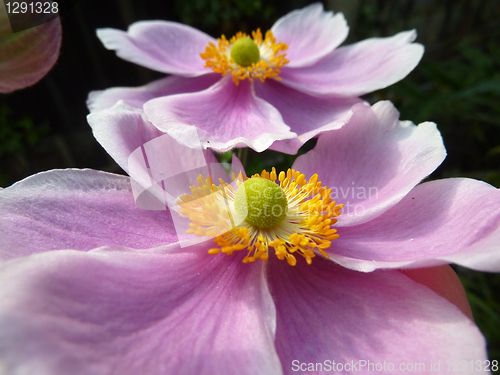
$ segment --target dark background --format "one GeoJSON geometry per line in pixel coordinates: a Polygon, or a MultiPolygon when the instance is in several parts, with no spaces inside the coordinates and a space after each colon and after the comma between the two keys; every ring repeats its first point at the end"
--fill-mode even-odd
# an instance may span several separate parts
{"type": "MultiPolygon", "coordinates": [[[[91,168],[121,173],[120,169],[94,139],[86,120],[88,112],[85,103],[89,91],[118,86],[140,86],[164,75],[121,60],[103,47],[95,35],[95,28],[108,27],[126,29],[130,23],[140,20],[161,19],[187,23],[217,38],[222,33],[229,37],[238,31],[250,31],[260,27],[264,32],[280,17],[292,10],[303,7],[313,1],[295,0],[284,3],[273,0],[185,0],[160,1],[150,0],[81,0],[62,18],[63,38],[59,60],[49,74],[33,87],[6,95],[0,95],[0,186],[5,187],[33,173],[54,168],[91,168]]],[[[345,14],[351,29],[347,44],[375,36],[389,36],[401,31],[416,28],[419,34],[417,41],[425,45],[426,52],[420,65],[402,82],[364,97],[371,103],[384,99],[391,99],[401,112],[401,119],[415,122],[435,121],[442,133],[449,156],[430,179],[459,176],[481,179],[500,188],[500,0],[331,0],[323,2],[326,8],[345,14]]],[[[490,359],[500,359],[500,277],[458,268],[458,272],[467,290],[476,321],[489,341],[490,359]]],[[[293,158],[268,151],[259,155],[251,152],[249,156],[249,173],[258,172],[271,164],[285,167],[291,165],[293,158]]]]}

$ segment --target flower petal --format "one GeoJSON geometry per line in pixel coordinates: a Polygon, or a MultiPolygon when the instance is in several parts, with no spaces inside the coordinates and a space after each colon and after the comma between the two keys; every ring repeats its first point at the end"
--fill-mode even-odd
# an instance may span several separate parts
{"type": "Polygon", "coordinates": [[[120,166],[130,175],[135,199],[140,208],[154,210],[165,210],[167,205],[175,204],[179,195],[189,191],[189,186],[195,184],[199,174],[208,176],[211,165],[217,161],[210,150],[203,151],[195,129],[190,126],[182,135],[194,143],[191,148],[180,144],[170,136],[161,132],[146,119],[143,110],[130,107],[121,101],[114,107],[104,110],[91,113],[88,117],[88,121],[92,128],[95,137],[120,166]]]}
{"type": "Polygon", "coordinates": [[[173,22],[163,21],[140,21],[130,25],[127,32],[115,29],[107,28],[97,30],[97,35],[106,48],[110,50],[115,50],[117,55],[123,59],[160,72],[188,77],[193,77],[211,72],[209,68],[204,68],[204,62],[200,55],[210,42],[215,43],[215,39],[200,31],[189,26],[173,22]]]}
{"type": "Polygon", "coordinates": [[[218,152],[226,152],[232,148],[248,146],[259,152],[265,150],[276,140],[289,139],[296,136],[283,121],[279,112],[272,105],[254,95],[251,82],[241,81],[237,87],[230,77],[226,77],[208,89],[197,93],[173,95],[151,100],[144,105],[145,112],[149,120],[159,129],[165,132],[183,144],[193,147],[192,139],[185,135],[186,129],[193,125],[197,127],[199,137],[205,147],[209,147],[218,152]]]}
{"type": "Polygon", "coordinates": [[[5,263],[0,269],[1,290],[0,295],[0,356],[8,373],[73,374],[207,374],[237,373],[242,374],[281,374],[281,366],[274,347],[275,311],[264,277],[263,265],[246,266],[232,257],[207,255],[207,248],[199,247],[180,252],[178,246],[138,251],[121,248],[101,248],[84,253],[68,250],[39,254],[5,263]]]}
{"type": "Polygon", "coordinates": [[[277,315],[276,346],[286,374],[292,374],[297,372],[318,374],[338,372],[383,373],[414,371],[419,373],[444,372],[448,361],[474,361],[487,359],[484,339],[475,324],[460,311],[458,307],[438,295],[430,289],[414,281],[397,271],[388,271],[365,274],[345,269],[317,256],[310,267],[304,262],[299,262],[295,268],[287,266],[284,262],[272,262],[268,271],[270,289],[275,299],[277,315]],[[431,371],[431,366],[439,366],[440,362],[441,371],[434,367],[431,371]],[[321,363],[322,367],[315,368],[315,363],[321,363]],[[398,367],[412,365],[420,368],[398,367]],[[331,368],[333,360],[338,367],[331,368]]]}
{"type": "Polygon", "coordinates": [[[12,33],[6,11],[2,10],[0,16],[0,93],[7,93],[33,85],[45,76],[55,63],[58,57],[61,44],[61,24],[59,18],[54,19],[41,25],[20,32],[12,33]]]}
{"type": "Polygon", "coordinates": [[[108,244],[114,244],[140,248],[148,248],[178,241],[169,211],[145,211],[136,207],[128,177],[92,170],[55,170],[34,175],[0,191],[0,259],[7,259],[50,250],[69,248],[80,250],[87,250],[108,244]]]}
{"type": "Polygon", "coordinates": [[[286,56],[289,61],[288,67],[302,67],[312,64],[335,49],[346,39],[349,29],[343,14],[339,13],[334,16],[332,11],[324,12],[322,3],[315,3],[302,9],[293,11],[278,20],[271,29],[278,43],[282,42],[287,44],[289,48],[286,52],[286,56]]]}
{"type": "Polygon", "coordinates": [[[406,31],[389,38],[371,38],[352,45],[339,48],[309,67],[295,68],[283,67],[280,75],[282,83],[301,91],[313,95],[359,96],[391,85],[407,76],[418,64],[424,52],[423,46],[413,42],[416,37],[416,31],[406,31]]]}
{"type": "MultiPolygon", "coordinates": [[[[206,166],[208,162],[215,162],[216,160],[213,156],[208,160],[209,152],[203,152],[200,145],[197,149],[183,146],[169,136],[161,132],[147,120],[142,110],[133,108],[121,101],[111,108],[89,114],[88,121],[92,128],[95,138],[124,170],[136,180],[142,179],[133,174],[131,159],[139,150],[140,157],[144,160],[139,163],[146,165],[144,171],[147,175],[152,174],[153,179],[157,182],[178,174],[206,166]],[[150,169],[149,173],[146,168],[150,169]]],[[[193,140],[193,132],[186,134],[193,140]]]]}
{"type": "Polygon", "coordinates": [[[466,295],[465,290],[460,280],[454,270],[448,265],[442,265],[444,266],[410,269],[404,269],[399,271],[413,280],[421,284],[426,286],[442,297],[448,300],[455,305],[468,317],[473,321],[474,321],[471,308],[466,295]]]}
{"type": "Polygon", "coordinates": [[[198,77],[188,78],[171,76],[154,81],[144,86],[131,88],[127,87],[117,87],[99,91],[91,91],[87,100],[87,105],[90,111],[93,112],[109,108],[115,105],[118,101],[122,100],[129,106],[142,109],[144,103],[154,98],[164,96],[182,93],[194,92],[206,89],[219,80],[221,76],[214,74],[209,74],[198,77]]]}
{"type": "Polygon", "coordinates": [[[443,160],[446,154],[439,131],[433,123],[423,123],[417,126],[407,121],[398,121],[399,113],[389,101],[375,103],[371,108],[366,103],[353,106],[351,117],[341,129],[324,133],[320,136],[315,149],[297,159],[293,167],[307,176],[317,173],[320,180],[332,190],[332,199],[345,205],[337,225],[341,227],[356,225],[373,219],[389,209],[399,201],[418,183],[435,169],[443,160]]]}
{"type": "Polygon", "coordinates": [[[255,82],[254,86],[257,96],[265,100],[278,110],[282,116],[284,122],[299,136],[290,140],[277,141],[273,143],[270,149],[290,154],[296,154],[300,147],[306,142],[317,135],[328,130],[339,129],[346,121],[353,105],[362,102],[360,98],[323,98],[311,96],[287,87],[273,80],[267,80],[265,83],[255,82]]]}
{"type": "Polygon", "coordinates": [[[434,265],[452,262],[478,270],[500,272],[500,190],[480,181],[468,179],[447,179],[428,182],[418,185],[397,205],[374,220],[358,226],[341,229],[340,236],[330,250],[333,260],[349,268],[365,271],[370,271],[376,268],[417,267],[434,265]]]}
{"type": "Polygon", "coordinates": [[[162,135],[162,133],[148,122],[142,110],[131,107],[123,102],[120,102],[111,108],[104,110],[91,113],[87,117],[88,122],[92,128],[93,134],[96,139],[110,155],[126,172],[130,174],[129,158],[132,153],[149,141],[162,135]]]}

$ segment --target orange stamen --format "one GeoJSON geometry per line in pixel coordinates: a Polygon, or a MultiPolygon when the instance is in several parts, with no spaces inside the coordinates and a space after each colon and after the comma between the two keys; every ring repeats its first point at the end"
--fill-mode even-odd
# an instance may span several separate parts
{"type": "Polygon", "coordinates": [[[238,65],[230,56],[231,47],[237,39],[249,37],[246,33],[239,32],[228,41],[224,35],[218,38],[217,46],[213,43],[209,43],[204,52],[199,55],[205,60],[205,67],[211,68],[215,73],[219,73],[223,76],[230,73],[235,84],[238,85],[241,80],[247,79],[252,83],[254,79],[258,79],[262,82],[269,78],[280,80],[279,74],[282,73],[280,69],[290,61],[286,59],[286,54],[281,53],[289,49],[285,43],[277,43],[275,38],[270,30],[266,32],[264,40],[260,28],[255,31],[252,31],[252,39],[259,48],[261,58],[258,62],[246,67],[238,65]]]}

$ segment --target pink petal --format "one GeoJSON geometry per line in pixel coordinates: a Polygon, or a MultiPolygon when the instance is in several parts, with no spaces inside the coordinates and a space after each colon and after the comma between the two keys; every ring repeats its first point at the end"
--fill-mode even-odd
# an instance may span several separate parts
{"type": "Polygon", "coordinates": [[[312,95],[359,96],[392,85],[405,77],[417,66],[424,52],[423,46],[413,42],[416,37],[416,31],[406,31],[389,38],[372,38],[352,45],[339,48],[309,67],[295,68],[284,67],[280,76],[283,84],[312,95]]]}
{"type": "Polygon", "coordinates": [[[283,42],[289,47],[286,52],[286,56],[289,61],[288,67],[302,67],[312,64],[335,49],[346,39],[349,29],[342,13],[339,13],[334,16],[332,11],[324,12],[322,3],[315,3],[302,9],[293,11],[278,20],[271,29],[278,43],[283,42]]]}
{"type": "Polygon", "coordinates": [[[0,191],[0,259],[4,260],[44,251],[69,248],[79,250],[86,250],[109,244],[115,244],[138,248],[147,248],[171,243],[178,240],[168,211],[145,211],[136,207],[128,177],[90,170],[55,170],[37,174],[0,191]]]}
{"type": "Polygon", "coordinates": [[[330,250],[333,260],[347,267],[369,272],[376,268],[419,267],[453,262],[476,270],[500,272],[500,190],[480,181],[465,179],[447,179],[428,182],[417,186],[399,203],[381,216],[363,225],[339,229],[340,235],[330,250]]]}
{"type": "Polygon", "coordinates": [[[174,247],[136,251],[123,248],[102,248],[85,253],[69,250],[44,253],[8,262],[1,267],[0,316],[0,354],[4,368],[10,373],[51,374],[124,374],[281,374],[281,365],[274,349],[275,311],[265,280],[262,264],[247,266],[233,256],[209,256],[205,247],[190,248],[186,253],[174,247]]]}
{"type": "Polygon", "coordinates": [[[92,128],[95,138],[118,164],[128,173],[130,173],[129,158],[132,153],[149,141],[164,134],[148,122],[142,110],[133,108],[122,102],[108,109],[91,113],[87,117],[88,122],[92,128]]]}
{"type": "Polygon", "coordinates": [[[209,68],[204,68],[204,61],[200,56],[211,41],[215,44],[215,39],[198,30],[186,25],[165,21],[140,21],[130,25],[127,32],[115,29],[107,28],[97,30],[97,35],[106,48],[110,50],[115,50],[117,55],[123,59],[160,72],[188,77],[193,77],[211,72],[209,68]]]}
{"type": "Polygon", "coordinates": [[[234,152],[232,156],[231,169],[231,173],[233,173],[237,175],[240,172],[244,174],[246,176],[243,164],[241,162],[234,152]]]}
{"type": "Polygon", "coordinates": [[[342,373],[360,373],[367,374],[399,372],[404,374],[409,368],[399,368],[400,364],[423,364],[418,373],[431,373],[431,365],[440,366],[440,371],[433,367],[437,374],[447,372],[447,361],[469,361],[483,360],[487,359],[484,339],[475,324],[454,305],[431,290],[396,271],[388,271],[365,274],[345,269],[319,257],[314,259],[311,267],[300,261],[294,269],[283,262],[272,262],[267,272],[271,292],[274,296],[277,314],[276,347],[286,374],[302,373],[319,374],[341,373],[341,367],[331,370],[332,361],[343,365],[356,363],[358,367],[345,369],[342,373]],[[315,368],[314,362],[323,364],[323,368],[315,368]],[[313,363],[314,368],[308,370],[308,363],[313,363]],[[374,365],[368,368],[368,362],[374,365]]]}
{"type": "Polygon", "coordinates": [[[265,150],[276,140],[289,139],[296,136],[283,121],[279,112],[272,105],[254,95],[250,81],[241,81],[237,87],[229,76],[208,89],[197,93],[173,95],[151,100],[144,105],[145,112],[149,120],[158,128],[171,136],[183,144],[192,146],[192,140],[185,136],[186,129],[196,125],[200,139],[205,147],[209,147],[218,152],[225,152],[232,148],[248,146],[259,152],[265,150]]]}
{"type": "Polygon", "coordinates": [[[216,163],[215,159],[209,150],[203,151],[195,129],[190,126],[182,135],[194,143],[190,148],[178,143],[175,139],[161,132],[146,119],[143,110],[130,107],[121,101],[112,108],[91,113],[88,117],[88,121],[92,128],[95,137],[120,166],[132,177],[132,188],[139,207],[146,209],[165,210],[168,203],[175,203],[179,195],[188,192],[188,187],[196,183],[196,179],[200,173],[204,176],[209,174],[210,167],[209,163],[216,163]]]}
{"type": "Polygon", "coordinates": [[[389,101],[375,103],[371,108],[366,103],[353,106],[351,117],[341,129],[324,133],[320,136],[315,149],[297,159],[293,167],[307,176],[317,173],[322,183],[332,189],[332,198],[345,206],[337,224],[340,227],[356,225],[373,219],[389,209],[402,199],[412,188],[433,171],[443,160],[446,154],[439,131],[433,123],[422,123],[418,127],[407,121],[398,121],[399,113],[389,101]]]}
{"type": "Polygon", "coordinates": [[[220,76],[216,74],[207,74],[199,77],[189,78],[171,76],[158,80],[152,82],[144,86],[135,88],[121,87],[112,88],[100,91],[94,91],[89,93],[87,105],[91,112],[93,112],[109,108],[116,104],[118,101],[122,100],[128,105],[137,108],[142,108],[144,103],[154,98],[164,96],[181,93],[194,92],[206,89],[219,80],[220,76]]]}
{"type": "Polygon", "coordinates": [[[274,142],[270,148],[274,150],[290,154],[296,154],[300,147],[310,139],[323,132],[329,130],[339,129],[344,123],[350,113],[351,107],[355,104],[362,102],[360,98],[321,98],[311,96],[287,87],[273,80],[268,80],[264,83],[256,82],[254,85],[257,96],[263,99],[269,103],[279,111],[284,121],[298,137],[293,139],[274,142]]]}
{"type": "Polygon", "coordinates": [[[470,319],[474,321],[471,308],[469,303],[463,286],[455,271],[448,265],[441,265],[443,266],[411,269],[404,269],[399,271],[413,280],[421,284],[426,286],[442,297],[448,300],[455,305],[470,319]]]}
{"type": "MultiPolygon", "coordinates": [[[[167,135],[161,132],[146,119],[143,111],[129,106],[122,102],[120,102],[111,108],[89,114],[88,121],[92,128],[95,137],[106,150],[127,173],[131,174],[131,159],[134,153],[139,153],[144,161],[140,162],[152,171],[145,174],[152,174],[153,179],[157,182],[174,175],[205,166],[208,152],[204,153],[199,144],[197,149],[183,146],[167,135]]],[[[187,133],[192,139],[193,134],[187,133]]],[[[213,157],[212,162],[217,161],[213,157]]]]}
{"type": "Polygon", "coordinates": [[[52,67],[58,58],[61,42],[61,26],[59,18],[54,19],[41,25],[20,32],[12,33],[6,11],[0,12],[0,84],[0,93],[7,93],[33,85],[45,76],[52,67]]]}

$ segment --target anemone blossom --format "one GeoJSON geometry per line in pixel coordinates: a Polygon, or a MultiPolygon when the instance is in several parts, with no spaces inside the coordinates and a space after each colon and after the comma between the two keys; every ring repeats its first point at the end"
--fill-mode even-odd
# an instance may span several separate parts
{"type": "Polygon", "coordinates": [[[291,170],[283,174],[272,171],[246,178],[236,157],[233,161],[234,185],[222,183],[227,177],[210,152],[186,147],[148,125],[144,113],[123,103],[88,116],[96,138],[132,178],[90,170],[70,170],[43,172],[0,191],[1,230],[0,255],[0,368],[6,373],[68,374],[238,374],[349,373],[388,373],[418,366],[419,372],[444,371],[458,361],[484,366],[486,356],[484,339],[471,319],[463,289],[446,262],[453,262],[479,270],[499,271],[500,192],[484,182],[467,179],[451,179],[417,184],[440,164],[446,154],[435,124],[401,122],[392,104],[383,101],[371,107],[363,103],[353,107],[349,120],[340,130],[322,134],[315,149],[297,159],[291,170]],[[228,232],[218,233],[233,211],[243,217],[240,190],[245,187],[247,217],[234,221],[228,232]],[[253,209],[269,206],[284,207],[286,201],[285,215],[256,213],[253,209]],[[155,200],[165,204],[162,209],[140,209],[155,200]],[[184,221],[187,232],[178,231],[184,221]]]}
{"type": "Polygon", "coordinates": [[[402,32],[392,37],[368,39],[352,45],[336,48],[347,38],[348,28],[342,13],[324,12],[322,4],[318,3],[292,12],[278,20],[270,30],[263,34],[259,29],[249,35],[240,32],[228,39],[224,36],[216,40],[202,32],[185,25],[164,21],[143,21],[132,24],[126,32],[114,29],[99,29],[96,33],[107,49],[115,50],[119,57],[154,70],[173,75],[138,88],[114,88],[90,93],[88,103],[91,112],[109,108],[121,100],[133,107],[144,109],[147,117],[159,130],[170,135],[181,143],[193,147],[193,140],[186,136],[186,127],[195,126],[203,145],[219,152],[225,152],[232,148],[248,146],[259,152],[268,148],[293,154],[308,140],[324,131],[338,128],[353,105],[361,101],[359,96],[388,86],[402,79],[415,68],[423,54],[423,46],[413,42],[417,36],[415,31],[402,32]]]}

